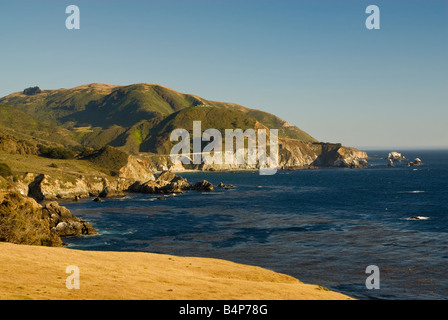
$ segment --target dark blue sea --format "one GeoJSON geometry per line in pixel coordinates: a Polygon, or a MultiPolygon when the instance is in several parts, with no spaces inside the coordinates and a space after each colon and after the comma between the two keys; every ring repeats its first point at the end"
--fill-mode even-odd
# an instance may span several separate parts
{"type": "Polygon", "coordinates": [[[389,151],[368,151],[371,166],[364,169],[349,169],[333,168],[313,170],[280,171],[274,176],[261,176],[256,172],[200,172],[180,174],[192,182],[206,179],[215,185],[215,192],[205,193],[191,191],[175,196],[166,196],[166,200],[159,200],[157,195],[130,194],[122,199],[107,199],[100,203],[89,200],[64,204],[75,214],[90,222],[99,231],[100,235],[64,238],[69,248],[89,250],[140,251],[187,256],[220,258],[246,264],[255,265],[293,276],[305,283],[317,284],[359,299],[448,299],[448,151],[400,151],[409,159],[420,158],[424,164],[416,167],[406,167],[407,160],[388,168],[385,158],[389,151]],[[379,289],[366,289],[366,268],[369,264],[379,267],[379,289]],[[229,190],[216,188],[219,182],[235,185],[229,190]],[[408,219],[416,215],[421,219],[408,219]]]}

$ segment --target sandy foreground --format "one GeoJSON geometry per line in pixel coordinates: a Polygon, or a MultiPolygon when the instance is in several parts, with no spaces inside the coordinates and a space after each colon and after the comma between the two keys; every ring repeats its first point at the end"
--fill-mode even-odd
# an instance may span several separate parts
{"type": "Polygon", "coordinates": [[[272,300],[276,299],[287,300],[325,300],[329,299],[346,300],[351,298],[345,295],[327,290],[316,285],[304,284],[295,278],[258,267],[240,264],[218,259],[185,257],[138,252],[119,252],[85,251],[62,248],[30,246],[0,243],[0,299],[5,300],[35,299],[68,300],[84,299],[91,300],[153,300],[172,300],[176,299],[195,300],[260,300],[272,300]],[[75,274],[66,272],[67,266],[77,266],[79,273],[79,289],[67,289],[66,279],[75,274]]]}

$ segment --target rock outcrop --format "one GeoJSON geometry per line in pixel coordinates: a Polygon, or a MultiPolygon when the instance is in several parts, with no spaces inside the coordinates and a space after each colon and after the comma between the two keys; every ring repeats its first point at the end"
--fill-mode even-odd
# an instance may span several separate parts
{"type": "MultiPolygon", "coordinates": [[[[278,158],[278,169],[302,169],[307,168],[330,167],[364,168],[369,166],[367,153],[359,150],[355,148],[345,147],[340,144],[324,143],[308,143],[290,139],[279,139],[278,158]]],[[[244,164],[237,164],[235,154],[233,158],[236,163],[210,164],[203,163],[194,165],[184,165],[185,168],[193,170],[208,171],[259,170],[260,166],[259,163],[253,164],[248,164],[246,160],[244,164]]],[[[176,169],[171,171],[179,171],[181,165],[177,164],[176,169]]],[[[247,148],[245,151],[245,161],[247,158],[247,148]]],[[[270,157],[268,152],[267,157],[270,157]]]]}
{"type": "Polygon", "coordinates": [[[353,148],[341,146],[340,144],[330,144],[321,144],[322,149],[319,156],[310,164],[315,167],[333,167],[356,168],[364,168],[370,165],[367,161],[367,156],[366,152],[353,148]]]}
{"type": "Polygon", "coordinates": [[[112,147],[108,147],[100,151],[92,157],[91,162],[99,167],[103,160],[107,167],[113,174],[109,175],[93,169],[91,174],[76,174],[68,172],[62,172],[59,174],[34,174],[28,173],[22,176],[15,185],[17,191],[28,196],[32,197],[38,201],[65,199],[77,199],[91,197],[100,197],[102,198],[124,196],[124,192],[136,181],[154,181],[155,178],[152,172],[148,169],[149,165],[145,161],[112,147]]]}
{"type": "Polygon", "coordinates": [[[409,162],[407,165],[408,166],[416,166],[423,165],[423,163],[421,159],[419,158],[415,158],[414,161],[409,162]]]}
{"type": "Polygon", "coordinates": [[[203,180],[199,182],[198,182],[192,186],[192,190],[204,192],[210,192],[214,190],[213,185],[209,182],[207,180],[203,180]]]}
{"type": "Polygon", "coordinates": [[[141,181],[137,181],[130,186],[127,191],[132,192],[138,193],[155,194],[163,194],[180,193],[191,188],[190,184],[186,179],[176,175],[170,171],[164,171],[158,176],[156,180],[152,180],[144,182],[141,181]]]}
{"type": "Polygon", "coordinates": [[[389,160],[396,161],[401,161],[406,159],[402,154],[394,151],[389,153],[387,158],[385,159],[389,160]]]}
{"type": "Polygon", "coordinates": [[[43,174],[39,174],[28,186],[28,191],[27,195],[39,201],[49,200],[48,201],[63,199],[75,199],[86,198],[91,196],[110,197],[120,196],[124,195],[123,191],[127,190],[134,180],[133,179],[117,178],[113,179],[109,177],[99,176],[85,176],[81,175],[75,176],[68,176],[57,178],[43,174]]]}
{"type": "Polygon", "coordinates": [[[61,237],[85,234],[94,234],[98,232],[87,222],[73,215],[69,210],[64,207],[60,206],[55,202],[51,202],[42,206],[32,198],[13,192],[0,192],[0,241],[10,242],[20,244],[55,246],[62,246],[62,242],[61,237]]]}
{"type": "Polygon", "coordinates": [[[388,164],[386,164],[390,167],[394,167],[394,163],[392,159],[388,159],[388,164]]]}
{"type": "Polygon", "coordinates": [[[170,171],[164,171],[159,175],[155,181],[151,181],[143,182],[138,181],[131,185],[128,190],[130,192],[152,194],[164,194],[181,193],[187,190],[191,190],[205,192],[210,192],[214,190],[213,184],[205,180],[200,181],[194,184],[190,184],[186,179],[176,175],[170,171]]]}
{"type": "Polygon", "coordinates": [[[72,236],[92,234],[97,234],[97,232],[90,223],[86,222],[82,219],[75,216],[66,208],[53,201],[48,203],[44,204],[42,208],[42,219],[48,220],[49,224],[50,230],[55,232],[60,237],[72,236]]]}

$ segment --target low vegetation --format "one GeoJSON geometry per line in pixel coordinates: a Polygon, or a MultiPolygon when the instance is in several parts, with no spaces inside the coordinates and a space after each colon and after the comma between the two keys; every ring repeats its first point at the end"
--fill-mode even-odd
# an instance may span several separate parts
{"type": "Polygon", "coordinates": [[[72,150],[62,147],[50,147],[42,145],[38,145],[40,155],[44,157],[50,158],[53,159],[73,159],[75,158],[75,154],[72,150]]]}
{"type": "Polygon", "coordinates": [[[1,177],[6,178],[13,175],[11,170],[9,166],[8,165],[4,163],[0,163],[0,175],[1,177]]]}
{"type": "Polygon", "coordinates": [[[111,176],[116,176],[121,168],[127,164],[129,156],[127,153],[111,146],[107,146],[83,158],[83,160],[86,160],[93,164],[94,166],[106,169],[111,176]]]}

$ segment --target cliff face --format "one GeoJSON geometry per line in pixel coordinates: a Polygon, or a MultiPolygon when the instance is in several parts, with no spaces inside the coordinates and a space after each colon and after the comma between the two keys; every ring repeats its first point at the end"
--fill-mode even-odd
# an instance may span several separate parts
{"type": "Polygon", "coordinates": [[[58,178],[45,174],[38,174],[26,188],[26,179],[31,180],[34,176],[29,174],[22,184],[22,193],[26,194],[39,201],[46,200],[71,199],[86,198],[92,196],[108,197],[121,195],[136,181],[151,181],[155,179],[153,174],[147,169],[143,162],[130,155],[125,165],[119,169],[117,176],[111,176],[103,174],[99,175],[73,175],[62,178],[58,178]]]}
{"type": "Polygon", "coordinates": [[[89,176],[73,177],[69,180],[56,178],[43,174],[39,174],[28,186],[28,195],[39,201],[50,200],[84,198],[91,196],[98,196],[103,193],[106,196],[119,195],[131,185],[134,180],[132,179],[118,178],[112,180],[103,176],[89,176]]]}
{"type": "MultiPolygon", "coordinates": [[[[299,169],[325,167],[363,168],[369,165],[367,161],[368,156],[366,152],[350,147],[345,147],[339,144],[323,143],[306,143],[291,139],[279,139],[278,164],[278,169],[299,169]]],[[[233,164],[213,164],[181,165],[178,161],[174,166],[169,160],[165,160],[163,167],[164,170],[171,170],[176,172],[180,172],[186,169],[209,171],[244,170],[256,170],[260,168],[259,164],[237,164],[235,155],[233,164]]]]}
{"type": "Polygon", "coordinates": [[[54,160],[34,156],[19,158],[24,161],[14,159],[10,160],[13,166],[22,166],[21,170],[33,170],[22,173],[15,171],[13,176],[0,179],[0,190],[6,190],[30,196],[38,201],[49,201],[61,199],[76,199],[94,196],[106,197],[122,195],[135,181],[151,181],[155,179],[151,171],[149,162],[127,154],[110,147],[107,152],[103,152],[95,161],[85,160],[58,160],[58,166],[50,161],[54,160]],[[118,153],[120,161],[116,160],[118,153]],[[104,162],[104,167],[100,166],[104,162]]]}

